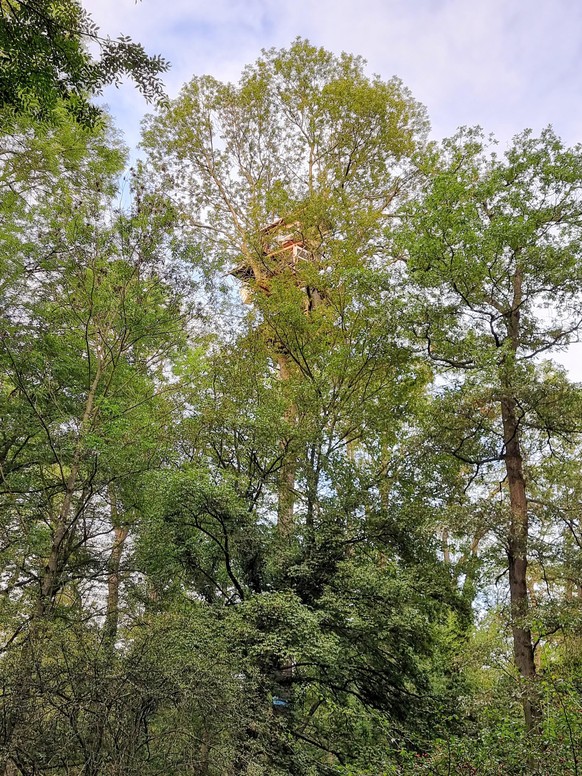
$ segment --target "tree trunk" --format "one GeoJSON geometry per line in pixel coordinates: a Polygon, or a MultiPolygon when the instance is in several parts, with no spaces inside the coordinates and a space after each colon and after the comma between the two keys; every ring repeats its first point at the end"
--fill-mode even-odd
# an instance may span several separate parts
{"type": "Polygon", "coordinates": [[[52,607],[59,585],[59,577],[63,566],[62,549],[66,539],[74,528],[78,514],[71,519],[71,512],[76,488],[77,489],[83,449],[84,435],[93,418],[95,402],[97,391],[102,375],[102,364],[98,363],[96,373],[89,389],[87,397],[69,473],[66,481],[64,498],[57,519],[50,551],[41,579],[41,586],[36,613],[40,617],[44,616],[52,607]]]}
{"type": "Polygon", "coordinates": [[[128,533],[128,527],[119,525],[119,518],[117,500],[114,485],[109,485],[109,494],[111,521],[114,533],[114,538],[108,563],[107,594],[107,606],[103,640],[106,650],[113,651],[117,636],[119,619],[119,598],[121,558],[128,533]]]}
{"type": "MultiPolygon", "coordinates": [[[[94,416],[95,401],[100,380],[102,376],[102,364],[98,363],[96,373],[88,392],[79,432],[65,485],[63,500],[57,515],[50,549],[45,566],[40,576],[40,588],[36,605],[30,624],[28,635],[22,645],[16,679],[13,684],[18,703],[5,720],[5,731],[3,743],[4,755],[0,759],[0,770],[6,776],[15,773],[15,763],[11,756],[13,741],[21,725],[29,713],[30,704],[34,702],[31,686],[34,669],[35,657],[34,652],[35,646],[42,654],[42,643],[45,637],[43,626],[46,617],[51,613],[60,585],[60,577],[67,559],[67,540],[74,529],[81,510],[73,512],[75,493],[78,489],[83,449],[84,433],[90,425],[94,416]]],[[[87,493],[86,489],[81,496],[80,503],[84,504],[87,493]]]]}
{"type": "MultiPolygon", "coordinates": [[[[283,459],[278,480],[278,529],[281,536],[286,537],[290,536],[293,530],[294,520],[295,487],[296,465],[285,449],[282,449],[283,459]]],[[[284,354],[278,354],[279,376],[281,380],[286,381],[291,377],[287,358],[284,354]]],[[[285,411],[285,419],[292,424],[296,421],[296,407],[292,405],[285,411]]]]}
{"type": "Polygon", "coordinates": [[[442,528],[441,537],[442,550],[443,556],[443,560],[446,565],[451,565],[451,556],[449,540],[449,533],[448,528],[442,528]]]}
{"type": "Polygon", "coordinates": [[[518,260],[512,280],[513,288],[512,306],[505,317],[510,350],[503,358],[501,381],[503,392],[501,403],[504,445],[504,457],[510,500],[510,522],[507,549],[514,658],[515,664],[526,685],[522,701],[527,733],[538,731],[541,721],[541,707],[535,686],[536,672],[531,631],[527,623],[529,608],[527,584],[528,518],[528,508],[520,438],[520,431],[517,402],[513,394],[514,370],[521,337],[520,321],[522,297],[523,270],[518,260]]]}
{"type": "Polygon", "coordinates": [[[527,585],[528,512],[523,464],[519,435],[519,423],[516,410],[516,401],[511,398],[504,398],[501,403],[505,450],[504,456],[510,499],[510,521],[507,551],[508,563],[512,629],[515,665],[527,684],[525,693],[522,701],[527,732],[537,731],[541,721],[541,708],[533,684],[536,677],[536,672],[531,631],[526,622],[529,608],[527,585]]]}

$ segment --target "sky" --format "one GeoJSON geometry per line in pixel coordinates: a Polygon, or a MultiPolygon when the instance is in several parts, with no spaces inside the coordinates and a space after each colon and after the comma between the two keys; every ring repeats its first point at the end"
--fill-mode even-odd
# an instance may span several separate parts
{"type": "MultiPolygon", "coordinates": [[[[171,98],[194,75],[210,74],[222,80],[237,81],[243,67],[255,61],[263,48],[288,46],[297,35],[336,53],[343,51],[364,56],[370,72],[387,79],[396,74],[427,107],[435,139],[450,135],[460,126],[478,124],[504,142],[528,126],[537,131],[550,123],[570,145],[582,140],[582,7],[580,0],[203,0],[84,0],[84,4],[103,33],[114,37],[123,33],[142,43],[148,52],[163,54],[173,65],[165,80],[171,98]]],[[[131,146],[139,139],[139,122],[148,107],[130,84],[119,89],[109,88],[104,96],[131,146]]]]}
{"type": "MultiPolygon", "coordinates": [[[[549,123],[570,146],[582,140],[582,2],[578,0],[141,0],[84,0],[84,4],[103,34],[115,37],[122,33],[143,44],[149,54],[161,54],[173,65],[164,78],[170,98],[194,75],[210,74],[221,80],[237,82],[243,67],[254,62],[262,49],[287,47],[298,35],[337,54],[342,51],[363,56],[368,61],[368,72],[387,79],[396,74],[428,110],[434,139],[450,136],[461,125],[478,125],[498,138],[502,146],[523,129],[531,128],[537,133],[549,123]]],[[[150,109],[130,83],[107,89],[103,97],[131,149],[139,142],[141,119],[150,109]]],[[[575,378],[582,381],[582,354],[577,347],[564,359],[575,378]]]]}

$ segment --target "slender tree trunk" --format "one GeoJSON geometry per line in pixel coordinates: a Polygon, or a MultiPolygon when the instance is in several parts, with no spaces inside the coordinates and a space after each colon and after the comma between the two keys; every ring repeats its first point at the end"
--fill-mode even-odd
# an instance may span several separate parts
{"type": "MultiPolygon", "coordinates": [[[[529,607],[527,584],[528,511],[523,466],[515,401],[511,399],[504,399],[502,403],[502,412],[505,447],[505,462],[509,492],[511,513],[507,551],[508,562],[514,656],[515,663],[522,677],[530,684],[535,680],[536,672],[531,632],[526,623],[529,607]]],[[[530,686],[523,699],[523,705],[527,731],[533,731],[539,726],[541,711],[533,690],[530,686]]]]}
{"type": "Polygon", "coordinates": [[[113,651],[118,632],[119,612],[120,567],[124,546],[128,533],[128,527],[119,525],[119,519],[117,499],[114,485],[109,485],[109,494],[111,521],[114,533],[114,539],[108,563],[108,575],[107,608],[104,629],[104,646],[109,651],[113,651]]]}
{"type": "MultiPolygon", "coordinates": [[[[106,612],[102,641],[103,654],[106,661],[106,667],[103,674],[104,684],[108,691],[114,681],[115,653],[115,645],[118,629],[119,612],[118,608],[119,600],[120,566],[124,545],[128,532],[128,527],[119,525],[119,517],[117,497],[114,485],[110,484],[108,490],[111,523],[113,528],[114,538],[107,566],[107,589],[106,612]]],[[[97,696],[93,717],[94,721],[87,740],[87,748],[90,755],[85,764],[85,770],[88,776],[98,776],[102,769],[104,755],[108,709],[97,696]]]]}
{"type": "Polygon", "coordinates": [[[306,506],[305,529],[305,536],[306,546],[309,552],[313,549],[315,538],[315,528],[319,513],[319,493],[321,458],[321,442],[313,443],[309,451],[308,464],[305,471],[306,485],[306,506]]]}
{"type": "Polygon", "coordinates": [[[451,557],[449,539],[449,535],[448,528],[442,528],[441,537],[442,550],[443,556],[443,560],[446,565],[450,565],[451,561],[451,557]]]}
{"type": "Polygon", "coordinates": [[[58,588],[58,582],[62,566],[62,547],[70,532],[74,527],[74,521],[70,518],[75,492],[78,486],[78,478],[80,470],[84,436],[93,416],[96,394],[102,374],[101,364],[98,364],[96,372],[88,393],[80,426],[79,436],[77,440],[69,473],[66,481],[64,498],[57,519],[51,547],[43,573],[41,581],[41,587],[36,612],[37,616],[43,616],[51,607],[58,588]]]}
{"type": "Polygon", "coordinates": [[[575,577],[573,575],[573,566],[574,544],[571,532],[567,527],[563,533],[566,572],[565,587],[565,600],[572,603],[574,596],[575,577]]]}
{"type": "Polygon", "coordinates": [[[33,701],[31,685],[34,669],[34,648],[42,649],[44,618],[50,613],[59,587],[59,580],[63,567],[66,544],[75,524],[76,516],[71,517],[81,466],[84,434],[93,419],[96,394],[102,375],[102,364],[98,363],[96,373],[88,392],[79,432],[65,485],[63,500],[57,515],[54,532],[48,557],[41,576],[39,594],[27,637],[22,645],[16,679],[13,684],[14,692],[19,704],[12,710],[5,724],[5,732],[3,744],[6,753],[0,759],[0,770],[6,776],[16,773],[14,762],[10,756],[13,742],[20,726],[30,711],[30,705],[33,701]]]}
{"type": "MultiPolygon", "coordinates": [[[[278,479],[278,527],[280,535],[284,537],[290,536],[293,530],[294,520],[296,464],[290,456],[286,456],[283,449],[284,456],[278,479]]],[[[290,377],[289,365],[286,355],[278,354],[279,375],[281,380],[286,382],[290,377]]],[[[285,419],[291,423],[296,421],[296,407],[292,405],[286,410],[285,419]]]]}
{"type": "Polygon", "coordinates": [[[208,776],[210,765],[210,734],[208,728],[205,727],[202,732],[202,740],[200,744],[199,763],[198,772],[199,776],[208,776]]]}
{"type": "Polygon", "coordinates": [[[541,708],[534,684],[536,675],[532,637],[527,621],[529,606],[527,583],[529,516],[520,437],[521,433],[516,399],[512,394],[513,384],[512,376],[520,341],[520,312],[522,301],[522,270],[518,262],[513,278],[513,299],[512,308],[506,316],[508,337],[511,350],[510,356],[505,356],[501,381],[504,394],[501,401],[501,410],[504,444],[504,459],[510,499],[510,521],[507,548],[512,630],[515,664],[526,685],[522,702],[527,732],[534,732],[539,729],[541,721],[541,708]]]}

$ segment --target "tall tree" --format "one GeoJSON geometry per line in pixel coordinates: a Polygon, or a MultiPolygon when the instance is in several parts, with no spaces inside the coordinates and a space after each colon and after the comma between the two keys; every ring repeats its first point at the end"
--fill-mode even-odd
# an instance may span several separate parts
{"type": "MultiPolygon", "coordinates": [[[[222,84],[209,77],[195,78],[169,108],[147,122],[143,143],[148,152],[148,168],[153,176],[148,184],[171,199],[209,264],[229,270],[244,283],[248,301],[253,300],[260,313],[266,343],[270,342],[283,379],[290,380],[292,371],[308,369],[280,330],[286,316],[309,315],[331,290],[337,293],[337,303],[349,308],[351,298],[340,299],[346,273],[372,264],[383,244],[383,228],[394,211],[394,201],[404,193],[412,168],[408,160],[417,145],[423,143],[426,127],[425,113],[397,79],[386,83],[365,77],[362,59],[345,55],[338,58],[299,39],[286,51],[269,50],[254,66],[246,69],[238,86],[222,84]]],[[[292,526],[294,466],[288,459],[281,470],[280,513],[282,525],[292,526]]],[[[291,405],[286,410],[290,419],[295,413],[291,405]]],[[[318,312],[316,317],[325,320],[327,314],[318,312]]]]}
{"type": "MultiPolygon", "coordinates": [[[[229,271],[243,286],[251,308],[234,344],[229,340],[209,365],[208,388],[188,396],[191,463],[170,485],[149,529],[169,549],[168,566],[182,571],[164,575],[192,586],[213,606],[235,603],[260,642],[256,665],[284,714],[276,717],[271,740],[279,745],[270,763],[300,771],[300,757],[308,752],[324,774],[327,761],[337,766],[364,762],[365,732],[349,719],[353,709],[378,731],[377,768],[390,762],[382,714],[389,725],[426,723],[434,700],[421,655],[434,650],[439,622],[456,598],[427,538],[409,543],[404,526],[414,512],[412,489],[394,485],[394,502],[387,509],[388,470],[397,471],[400,453],[388,453],[415,408],[426,374],[397,339],[400,306],[395,284],[382,285],[376,272],[386,247],[385,231],[399,203],[412,193],[414,170],[409,157],[425,142],[425,113],[399,82],[366,78],[361,60],[344,55],[338,58],[299,39],[286,51],[270,51],[244,72],[237,87],[196,77],[169,108],[146,122],[144,184],[157,197],[169,197],[191,239],[199,246],[207,270],[229,271]],[[406,601],[409,629],[399,620],[394,603],[413,577],[419,582],[406,601]],[[213,476],[200,483],[200,455],[213,476]],[[285,530],[273,531],[277,511],[285,530]],[[373,615],[379,608],[388,614],[385,623],[373,615]],[[335,720],[347,734],[342,737],[328,720],[335,720]],[[278,729],[288,735],[286,755],[278,729]]],[[[420,538],[429,506],[419,498],[414,518],[420,538]]]]}
{"type": "MultiPolygon", "coordinates": [[[[76,136],[75,155],[57,164],[50,191],[39,188],[32,197],[22,197],[20,206],[2,223],[4,244],[11,248],[6,262],[10,270],[1,289],[0,398],[3,419],[0,434],[0,520],[3,585],[3,649],[9,655],[2,664],[5,692],[2,699],[4,763],[20,763],[21,769],[45,767],[55,752],[32,732],[38,722],[32,710],[44,708],[62,680],[72,693],[83,692],[76,680],[56,668],[74,630],[87,652],[98,656],[101,641],[104,655],[112,659],[118,624],[120,559],[124,539],[135,512],[137,481],[143,472],[162,464],[168,450],[168,423],[173,410],[169,397],[173,390],[165,376],[172,356],[183,346],[190,305],[171,283],[166,271],[168,213],[151,211],[144,203],[128,215],[114,210],[112,203],[124,155],[105,137],[91,134],[71,121],[67,131],[76,136]],[[103,613],[104,628],[97,627],[103,613]]],[[[50,133],[30,141],[50,158],[61,142],[50,133]]],[[[109,671],[98,657],[104,681],[109,671]]]]}
{"type": "Polygon", "coordinates": [[[271,262],[265,262],[265,228],[282,218],[293,237],[300,237],[329,258],[341,250],[353,263],[377,249],[380,238],[379,226],[390,212],[410,170],[406,160],[424,138],[427,128],[426,113],[397,79],[387,82],[366,77],[361,59],[346,55],[336,57],[299,39],[287,50],[265,52],[255,65],[246,68],[238,85],[223,84],[208,76],[193,79],[166,111],[148,119],[143,141],[153,179],[152,185],[172,197],[185,222],[205,251],[206,261],[231,270],[243,261],[253,269],[256,285],[272,276],[271,262]]]}
{"type": "Polygon", "coordinates": [[[478,471],[490,466],[498,475],[498,494],[507,490],[508,508],[505,538],[515,664],[527,684],[522,698],[527,730],[538,730],[542,711],[534,682],[536,675],[528,586],[528,544],[531,510],[527,471],[545,446],[551,455],[554,438],[572,438],[582,430],[577,416],[579,394],[539,365],[539,360],[577,341],[582,323],[581,199],[582,148],[567,149],[549,128],[537,139],[527,132],[517,137],[502,158],[489,152],[479,131],[462,131],[427,160],[423,197],[403,210],[403,229],[396,249],[407,264],[408,276],[417,297],[413,328],[416,335],[424,341],[430,360],[446,377],[441,398],[440,436],[452,454],[478,471]]]}

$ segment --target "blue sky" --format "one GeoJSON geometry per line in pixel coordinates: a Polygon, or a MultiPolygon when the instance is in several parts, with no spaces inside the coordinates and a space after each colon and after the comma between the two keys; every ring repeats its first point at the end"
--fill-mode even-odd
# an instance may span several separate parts
{"type": "MultiPolygon", "coordinates": [[[[114,37],[123,33],[142,43],[149,52],[163,54],[173,65],[165,80],[171,98],[194,75],[210,74],[222,80],[237,81],[243,66],[255,61],[262,48],[285,47],[298,35],[337,53],[341,51],[362,55],[368,62],[369,71],[387,79],[397,74],[427,108],[435,139],[453,134],[458,126],[479,124],[503,143],[528,126],[537,132],[550,123],[569,145],[582,141],[582,2],[578,0],[209,0],[141,0],[83,0],[102,32],[114,37]]],[[[104,97],[130,148],[139,141],[140,121],[149,108],[132,85],[126,84],[119,89],[109,88],[104,97]]],[[[582,381],[582,358],[579,345],[563,358],[573,376],[582,381]]]]}

